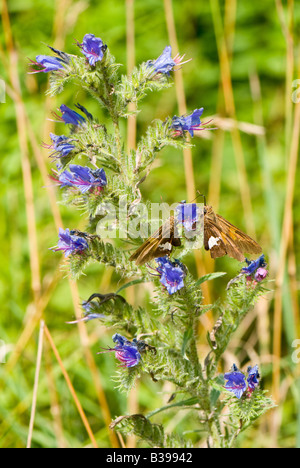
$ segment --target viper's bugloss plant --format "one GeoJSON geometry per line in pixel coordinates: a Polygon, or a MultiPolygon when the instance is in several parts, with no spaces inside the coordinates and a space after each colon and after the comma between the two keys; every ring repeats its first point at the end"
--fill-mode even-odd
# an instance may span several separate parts
{"type": "MultiPolygon", "coordinates": [[[[174,231],[167,236],[161,228],[149,241],[150,260],[139,266],[129,259],[132,253],[149,235],[134,235],[132,224],[141,228],[142,195],[139,187],[151,173],[152,165],[159,152],[165,147],[184,148],[191,144],[188,135],[193,137],[206,126],[201,121],[204,110],[200,102],[195,102],[196,109],[185,116],[156,120],[139,139],[135,150],[126,151],[119,121],[141,111],[140,102],[150,92],[163,90],[172,86],[172,75],[183,63],[183,56],[173,56],[169,45],[157,59],[148,58],[127,76],[119,74],[120,67],[102,39],[92,34],[86,34],[81,42],[77,41],[80,55],[73,55],[50,47],[55,56],[37,56],[33,64],[37,71],[50,73],[50,95],[57,95],[70,82],[89,93],[106,111],[107,121],[99,121],[80,104],[60,105],[59,113],[53,113],[59,125],[63,124],[62,135],[50,134],[47,146],[56,165],[54,178],[61,189],[62,201],[71,209],[80,209],[86,215],[86,229],[82,233],[73,226],[59,232],[59,239],[54,251],[62,251],[67,259],[72,277],[79,278],[88,263],[95,262],[114,267],[117,274],[125,281],[119,290],[106,294],[96,291],[82,304],[83,317],[72,322],[99,320],[112,332],[113,347],[105,348],[101,353],[101,359],[105,359],[105,352],[113,352],[120,364],[111,383],[127,393],[142,375],[148,375],[160,389],[159,382],[172,382],[176,389],[171,403],[145,416],[140,414],[119,416],[110,426],[126,433],[134,433],[148,445],[163,447],[187,447],[193,445],[188,437],[178,434],[166,434],[163,425],[152,422],[155,414],[171,409],[182,408],[194,411],[198,428],[195,433],[202,432],[209,447],[232,447],[239,433],[272,406],[272,402],[260,388],[260,378],[257,365],[249,365],[247,376],[234,365],[231,372],[222,373],[222,357],[241,321],[265,291],[266,263],[263,256],[253,261],[246,260],[239,274],[228,284],[226,301],[222,304],[203,305],[201,284],[226,273],[213,273],[196,279],[181,260],[192,247],[184,238],[176,244],[174,231]],[[148,307],[133,307],[121,294],[124,288],[151,281],[154,292],[148,307]],[[216,324],[207,336],[210,352],[204,357],[197,348],[198,318],[212,308],[218,313],[216,324]],[[135,111],[129,110],[129,103],[135,103],[135,111]],[[176,258],[171,252],[176,247],[176,258]]],[[[204,217],[193,205],[176,204],[174,227],[181,224],[188,232],[194,232],[195,224],[204,217]]]]}

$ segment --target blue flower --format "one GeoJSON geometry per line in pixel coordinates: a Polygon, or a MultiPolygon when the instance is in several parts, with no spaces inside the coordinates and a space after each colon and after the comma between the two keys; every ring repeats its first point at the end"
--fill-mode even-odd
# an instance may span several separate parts
{"type": "Polygon", "coordinates": [[[173,70],[176,65],[175,61],[171,58],[171,46],[166,46],[162,54],[155,60],[149,60],[147,63],[147,67],[149,67],[153,68],[156,73],[160,73],[167,74],[169,77],[169,72],[173,70]]]}
{"type": "Polygon", "coordinates": [[[74,111],[67,106],[63,104],[60,106],[60,110],[62,114],[62,116],[57,118],[66,124],[70,124],[75,126],[79,126],[85,123],[85,118],[75,111],[74,111]]]}
{"type": "Polygon", "coordinates": [[[255,260],[251,261],[245,258],[245,262],[246,262],[248,266],[243,268],[242,267],[241,273],[243,273],[247,275],[251,275],[254,273],[255,273],[258,268],[264,268],[266,265],[264,254],[263,253],[260,257],[255,260]]]}
{"type": "Polygon", "coordinates": [[[85,301],[82,303],[82,307],[84,311],[84,320],[86,321],[96,319],[101,319],[105,318],[105,314],[101,314],[95,311],[99,309],[98,308],[96,303],[92,301],[85,301]]]}
{"type": "Polygon", "coordinates": [[[197,205],[194,203],[190,204],[181,202],[176,208],[177,214],[177,219],[180,224],[181,222],[186,230],[187,231],[191,231],[195,229],[195,225],[199,219],[198,216],[197,209],[197,205]]]}
{"type": "Polygon", "coordinates": [[[107,49],[107,45],[103,44],[103,41],[99,38],[92,34],[86,34],[83,39],[83,43],[76,43],[81,49],[82,53],[87,57],[88,61],[91,66],[95,66],[96,62],[101,61],[103,58],[104,53],[107,49]]]}
{"type": "Polygon", "coordinates": [[[228,373],[224,374],[224,377],[227,381],[224,388],[234,393],[236,397],[240,399],[245,393],[245,398],[251,398],[251,396],[256,387],[258,386],[260,377],[257,364],[253,367],[249,366],[247,370],[248,376],[247,381],[245,376],[242,372],[238,370],[237,366],[233,363],[232,370],[228,373]]]}
{"type": "Polygon", "coordinates": [[[66,258],[71,254],[75,254],[81,252],[89,248],[87,241],[83,238],[75,235],[71,235],[68,228],[64,230],[61,228],[59,228],[59,239],[57,247],[51,249],[54,251],[63,251],[66,258]]]}
{"type": "Polygon", "coordinates": [[[185,267],[180,261],[176,260],[173,262],[170,261],[168,257],[159,257],[155,259],[159,266],[156,269],[160,276],[160,281],[166,288],[170,296],[179,290],[184,287],[184,278],[186,275],[185,267]]]}
{"type": "Polygon", "coordinates": [[[44,73],[56,71],[64,68],[65,61],[59,57],[56,57],[44,55],[40,55],[36,56],[36,61],[31,61],[32,65],[36,67],[38,69],[32,68],[31,74],[35,73],[44,72],[44,73]]]}
{"type": "Polygon", "coordinates": [[[130,342],[129,340],[118,333],[115,333],[112,338],[112,341],[120,346],[124,346],[126,344],[130,344],[130,342]]]}
{"type": "Polygon", "coordinates": [[[106,318],[105,314],[101,314],[97,312],[94,311],[97,310],[97,305],[93,302],[84,301],[81,305],[84,311],[84,315],[81,318],[71,321],[65,323],[71,324],[75,324],[81,322],[86,322],[95,319],[104,319],[106,318]]]}
{"type": "Polygon", "coordinates": [[[43,144],[43,146],[54,150],[54,152],[49,156],[53,156],[62,157],[66,156],[76,147],[70,143],[70,139],[67,136],[63,135],[56,135],[52,133],[50,133],[50,137],[53,145],[49,145],[43,144]]]}
{"type": "Polygon", "coordinates": [[[242,372],[239,371],[235,365],[233,365],[233,368],[231,372],[227,373],[224,374],[224,377],[227,381],[225,385],[225,389],[229,391],[234,393],[237,398],[240,399],[247,388],[247,384],[245,376],[242,372]]]}
{"type": "Polygon", "coordinates": [[[131,342],[121,335],[117,333],[112,337],[113,343],[117,343],[115,347],[106,349],[98,354],[105,352],[109,352],[114,351],[115,353],[115,357],[122,363],[122,367],[133,367],[137,365],[140,361],[141,357],[136,340],[131,342]]]}
{"type": "Polygon", "coordinates": [[[63,171],[59,176],[59,182],[62,188],[65,187],[74,187],[80,190],[82,194],[96,187],[100,192],[103,186],[107,185],[107,181],[105,171],[101,168],[102,169],[93,170],[86,166],[85,167],[78,165],[70,165],[68,170],[63,171]]]}
{"type": "Polygon", "coordinates": [[[194,130],[202,130],[200,118],[203,112],[204,108],[200,108],[195,110],[187,116],[182,116],[180,117],[174,116],[172,120],[171,127],[175,132],[175,136],[179,136],[183,135],[185,131],[189,132],[191,136],[194,136],[194,130]]]}
{"type": "Polygon", "coordinates": [[[251,392],[252,391],[258,386],[259,382],[260,374],[259,375],[258,365],[252,366],[254,367],[249,366],[247,370],[248,374],[247,383],[248,381],[248,390],[249,388],[251,392]]]}
{"type": "Polygon", "coordinates": [[[178,53],[172,60],[171,53],[172,51],[171,46],[166,46],[164,50],[160,56],[155,60],[151,60],[147,61],[147,66],[148,68],[152,68],[155,73],[160,73],[165,74],[168,76],[170,75],[170,71],[173,71],[175,67],[187,62],[182,62],[184,55],[180,57],[178,53]]]}

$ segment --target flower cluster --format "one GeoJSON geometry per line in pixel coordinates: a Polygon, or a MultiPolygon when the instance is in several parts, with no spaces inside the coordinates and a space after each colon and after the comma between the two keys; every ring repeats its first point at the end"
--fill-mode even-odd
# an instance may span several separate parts
{"type": "MultiPolygon", "coordinates": [[[[50,46],[49,47],[57,56],[40,55],[36,56],[36,61],[31,60],[32,71],[29,73],[35,73],[44,72],[42,73],[55,72],[64,69],[64,67],[70,63],[69,55],[50,46]]],[[[96,37],[92,34],[86,34],[83,39],[82,43],[77,41],[77,45],[85,56],[88,62],[91,67],[95,67],[96,63],[102,60],[107,47],[100,38],[96,37]]]]}
{"type": "Polygon", "coordinates": [[[160,281],[166,288],[169,294],[171,295],[178,291],[184,287],[184,278],[186,275],[186,270],[184,265],[178,260],[172,261],[166,256],[164,257],[160,257],[156,258],[156,262],[158,263],[158,267],[155,269],[160,277],[160,281]]]}
{"type": "MultiPolygon", "coordinates": [[[[106,172],[101,168],[92,169],[86,166],[71,164],[68,169],[58,174],[56,180],[62,188],[69,187],[78,189],[83,194],[93,190],[100,193],[107,184],[106,172]]],[[[73,63],[71,56],[66,53],[49,46],[54,55],[37,55],[35,61],[31,60],[32,68],[31,74],[41,72],[45,73],[62,72],[65,68],[65,73],[58,76],[64,76],[73,63]]],[[[86,108],[79,104],[75,104],[76,107],[83,115],[64,104],[59,107],[61,115],[54,114],[57,120],[71,126],[72,133],[86,130],[88,123],[93,121],[93,116],[88,112],[86,108]]],[[[66,230],[59,228],[59,238],[57,246],[51,249],[55,251],[63,251],[66,258],[70,255],[81,254],[89,248],[87,239],[74,231],[66,230]]],[[[43,144],[44,147],[52,150],[51,157],[58,158],[63,158],[72,154],[72,156],[77,155],[76,144],[76,139],[63,135],[58,135],[50,133],[51,144],[43,144]]],[[[82,52],[87,58],[91,66],[95,66],[96,62],[102,59],[105,52],[106,48],[101,39],[91,34],[86,34],[83,39],[83,42],[77,44],[80,48],[82,52]]],[[[62,166],[57,164],[58,169],[61,170],[62,166]]]]}
{"type": "Polygon", "coordinates": [[[234,363],[231,371],[224,374],[224,377],[227,381],[224,387],[227,390],[234,393],[239,400],[245,393],[249,397],[258,385],[259,383],[260,376],[257,365],[253,366],[254,367],[249,366],[247,370],[248,377],[246,378],[245,374],[240,371],[234,363]]]}
{"type": "Polygon", "coordinates": [[[257,282],[259,282],[266,278],[266,277],[268,273],[267,269],[265,267],[267,266],[264,255],[263,253],[260,257],[255,260],[251,261],[247,259],[245,259],[246,264],[247,262],[247,267],[244,267],[241,271],[241,273],[245,274],[247,278],[247,280],[252,281],[253,279],[257,282]]]}
{"type": "Polygon", "coordinates": [[[263,254],[255,260],[251,261],[245,258],[245,262],[247,263],[247,266],[242,268],[240,272],[237,276],[230,280],[227,286],[227,290],[235,282],[240,278],[246,275],[247,281],[255,288],[256,284],[262,281],[266,278],[268,274],[268,270],[266,268],[267,264],[265,260],[264,254],[263,254]]]}

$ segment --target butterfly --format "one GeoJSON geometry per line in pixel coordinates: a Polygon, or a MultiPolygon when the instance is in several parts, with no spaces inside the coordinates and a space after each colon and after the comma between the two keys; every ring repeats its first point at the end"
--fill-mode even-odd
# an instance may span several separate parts
{"type": "Polygon", "coordinates": [[[240,261],[245,261],[245,253],[256,254],[261,253],[262,249],[258,243],[224,218],[214,212],[212,207],[205,204],[204,209],[204,248],[210,251],[210,254],[213,259],[227,255],[240,261]]]}
{"type": "MultiPolygon", "coordinates": [[[[212,258],[218,258],[227,255],[240,261],[244,261],[246,253],[257,254],[262,251],[260,245],[249,236],[233,225],[224,218],[214,212],[212,207],[207,205],[204,196],[204,208],[203,212],[204,218],[204,246],[205,250],[209,250],[212,258]]],[[[155,258],[171,254],[173,247],[177,247],[181,246],[181,239],[177,237],[176,226],[179,221],[173,215],[133,253],[129,259],[131,261],[135,261],[137,265],[142,265],[155,258]]]]}

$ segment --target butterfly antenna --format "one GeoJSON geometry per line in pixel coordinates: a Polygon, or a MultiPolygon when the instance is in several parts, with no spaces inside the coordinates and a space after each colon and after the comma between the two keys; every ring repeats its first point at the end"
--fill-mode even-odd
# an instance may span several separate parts
{"type": "Polygon", "coordinates": [[[206,199],[205,195],[201,193],[197,190],[197,194],[198,194],[190,203],[194,202],[195,200],[201,196],[202,198],[203,196],[204,202],[204,206],[206,206],[206,199]]]}

